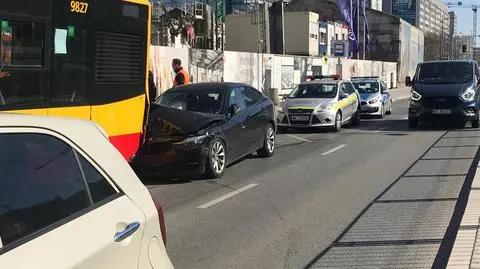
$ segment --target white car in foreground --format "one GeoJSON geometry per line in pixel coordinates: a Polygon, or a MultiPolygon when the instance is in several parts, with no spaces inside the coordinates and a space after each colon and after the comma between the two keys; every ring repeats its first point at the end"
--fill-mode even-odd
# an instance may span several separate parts
{"type": "Polygon", "coordinates": [[[64,269],[69,268],[102,269],[148,269],[173,268],[165,247],[165,226],[162,209],[152,198],[148,191],[122,156],[110,143],[101,129],[92,122],[66,118],[32,116],[0,113],[0,268],[31,269],[64,269]]]}

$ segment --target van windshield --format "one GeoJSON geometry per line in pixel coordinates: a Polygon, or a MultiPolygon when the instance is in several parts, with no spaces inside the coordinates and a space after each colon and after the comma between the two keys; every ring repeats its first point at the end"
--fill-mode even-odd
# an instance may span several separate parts
{"type": "Polygon", "coordinates": [[[417,81],[421,83],[434,84],[466,83],[473,80],[473,73],[472,64],[467,62],[436,62],[434,63],[424,63],[419,66],[418,73],[417,81]]]}

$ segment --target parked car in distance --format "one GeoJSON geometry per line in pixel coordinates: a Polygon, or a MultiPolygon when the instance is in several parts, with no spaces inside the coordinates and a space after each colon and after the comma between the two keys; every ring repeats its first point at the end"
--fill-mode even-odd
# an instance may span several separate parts
{"type": "Polygon", "coordinates": [[[148,269],[173,268],[165,247],[165,224],[161,207],[152,198],[146,187],[142,184],[123,156],[110,143],[105,132],[93,122],[75,119],[0,113],[0,198],[0,268],[31,269],[101,268],[148,269]]]}
{"type": "Polygon", "coordinates": [[[197,83],[171,88],[161,95],[151,106],[145,141],[144,145],[134,161],[134,165],[140,173],[147,175],[155,175],[167,177],[197,177],[205,174],[209,177],[219,178],[225,173],[226,166],[256,151],[261,157],[269,157],[274,154],[276,129],[274,118],[274,105],[272,100],[253,87],[241,83],[215,82],[213,83],[197,83]]]}
{"type": "Polygon", "coordinates": [[[362,115],[366,115],[377,116],[381,118],[386,114],[391,114],[393,104],[393,100],[385,82],[381,78],[377,76],[378,77],[352,77],[351,80],[353,84],[359,93],[361,101],[361,111],[362,115]]]}
{"type": "Polygon", "coordinates": [[[480,75],[478,69],[478,63],[475,61],[445,60],[443,61],[431,61],[418,64],[414,78],[406,77],[406,85],[411,87],[411,92],[409,108],[408,120],[410,128],[416,128],[419,122],[439,119],[452,121],[457,123],[458,127],[464,128],[467,121],[471,121],[472,127],[479,128],[479,83],[480,75]]]}
{"type": "Polygon", "coordinates": [[[349,80],[342,80],[338,75],[332,76],[313,76],[309,77],[310,81],[307,81],[300,84],[288,95],[282,104],[278,112],[277,121],[278,127],[284,130],[287,128],[298,128],[327,127],[339,132],[343,124],[350,123],[356,125],[360,125],[360,106],[359,95],[355,88],[349,80]]]}

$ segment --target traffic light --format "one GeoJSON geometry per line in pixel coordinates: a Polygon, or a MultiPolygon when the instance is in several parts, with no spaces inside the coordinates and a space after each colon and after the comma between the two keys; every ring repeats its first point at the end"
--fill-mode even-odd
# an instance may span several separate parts
{"type": "Polygon", "coordinates": [[[465,53],[466,53],[467,49],[467,46],[466,45],[462,45],[462,52],[465,53]]]}

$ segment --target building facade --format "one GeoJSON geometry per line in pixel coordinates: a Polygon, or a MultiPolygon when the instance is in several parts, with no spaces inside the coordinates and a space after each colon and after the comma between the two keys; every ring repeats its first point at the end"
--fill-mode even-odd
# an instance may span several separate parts
{"type": "Polygon", "coordinates": [[[332,41],[338,40],[343,41],[348,40],[348,27],[344,24],[340,22],[326,21],[319,21],[319,54],[322,55],[325,53],[327,55],[334,55],[333,50],[332,41]]]}
{"type": "Polygon", "coordinates": [[[381,0],[366,0],[366,4],[367,8],[373,9],[378,11],[382,11],[383,7],[383,1],[381,0]]]}
{"type": "MultiPolygon", "coordinates": [[[[263,53],[272,53],[271,46],[272,42],[275,43],[275,38],[281,38],[281,35],[270,35],[276,29],[272,29],[269,10],[269,5],[260,5],[260,12],[255,12],[248,14],[230,14],[225,17],[226,42],[225,49],[233,51],[258,52],[263,53]]],[[[315,56],[319,54],[319,41],[320,37],[319,26],[319,18],[318,14],[311,12],[305,12],[286,12],[284,15],[284,48],[285,54],[315,56]]]]}
{"type": "Polygon", "coordinates": [[[450,11],[449,14],[450,25],[449,26],[449,32],[450,36],[457,35],[458,35],[458,16],[454,11],[450,11]]]}
{"type": "Polygon", "coordinates": [[[452,49],[453,59],[458,60],[469,60],[473,59],[473,37],[469,35],[455,35],[457,36],[453,36],[452,43],[452,49]]]}

